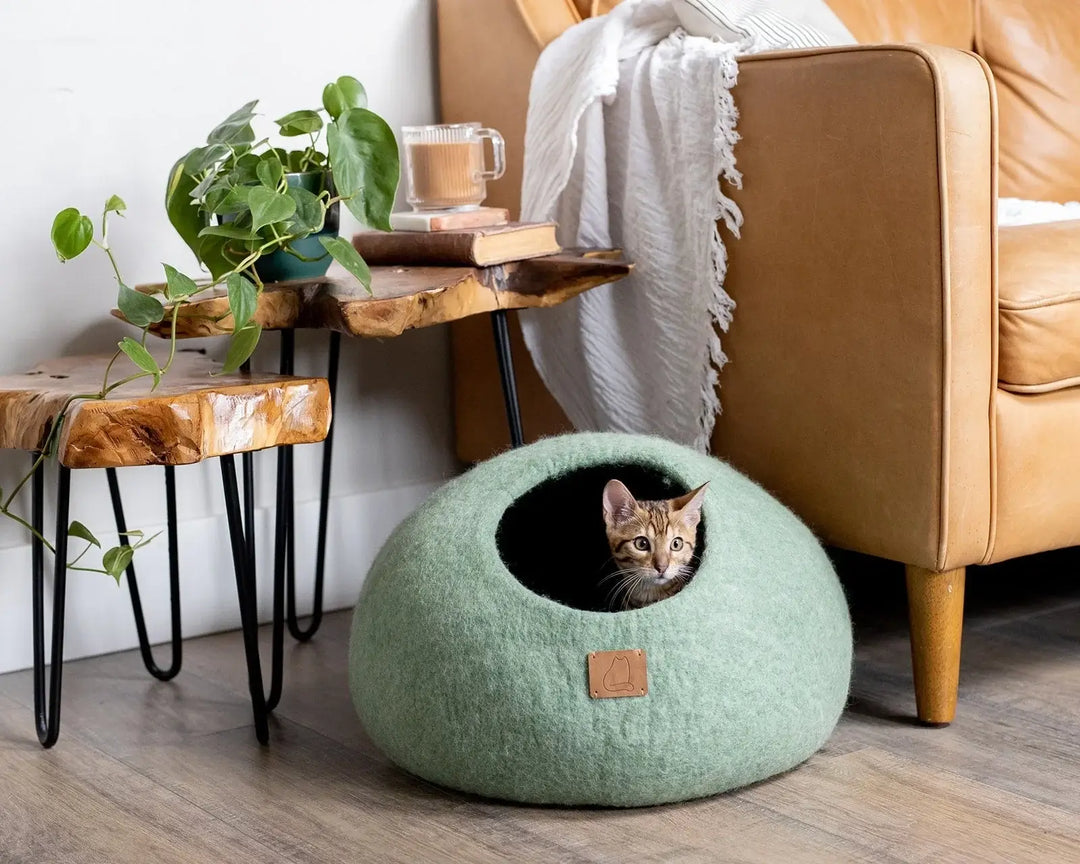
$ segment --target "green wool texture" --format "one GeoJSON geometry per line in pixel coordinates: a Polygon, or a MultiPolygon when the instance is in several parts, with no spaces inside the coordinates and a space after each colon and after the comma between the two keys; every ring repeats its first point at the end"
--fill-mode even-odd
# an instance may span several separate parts
{"type": "MultiPolygon", "coordinates": [[[[787,509],[746,477],[714,458],[661,439],[631,435],[582,433],[552,438],[494,457],[446,484],[398,527],[378,555],[362,589],[353,619],[349,672],[353,700],[366,731],[381,750],[402,768],[436,784],[495,798],[558,805],[646,806],[716,794],[795,768],[826,743],[846,703],[852,664],[852,632],[845,597],[827,555],[811,532],[787,509]],[[705,545],[696,576],[679,594],[645,608],[617,613],[581,611],[526,589],[503,564],[495,540],[501,517],[515,500],[542,482],[579,469],[611,463],[648,466],[677,481],[686,491],[710,480],[702,511],[705,545]],[[647,652],[648,695],[594,700],[588,693],[587,656],[592,651],[635,649],[647,652]]],[[[557,532],[535,538],[535,555],[550,557],[551,567],[573,567],[559,552],[557,532]]]]}

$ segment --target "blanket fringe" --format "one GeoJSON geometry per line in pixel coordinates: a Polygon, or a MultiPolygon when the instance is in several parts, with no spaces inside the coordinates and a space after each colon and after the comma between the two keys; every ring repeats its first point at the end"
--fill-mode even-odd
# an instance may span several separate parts
{"type": "Polygon", "coordinates": [[[699,436],[694,445],[702,452],[708,452],[716,419],[722,410],[719,392],[719,372],[728,361],[719,334],[728,332],[736,304],[725,288],[727,265],[727,252],[720,230],[721,220],[734,237],[739,238],[743,217],[738,205],[723,192],[720,177],[736,188],[741,188],[742,176],[736,167],[734,148],[739,138],[737,130],[738,113],[731,91],[737,82],[739,65],[733,56],[727,56],[714,64],[714,90],[716,101],[716,121],[714,127],[714,157],[715,197],[713,204],[711,259],[715,290],[711,294],[708,310],[711,324],[701,386],[700,412],[698,418],[699,436]]]}

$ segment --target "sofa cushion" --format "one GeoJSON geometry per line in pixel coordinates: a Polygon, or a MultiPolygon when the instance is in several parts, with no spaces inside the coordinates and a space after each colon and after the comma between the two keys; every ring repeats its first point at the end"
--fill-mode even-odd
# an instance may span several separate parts
{"type": "Polygon", "coordinates": [[[1074,0],[977,0],[975,48],[993,70],[997,89],[1000,132],[1000,187],[1002,195],[1039,200],[1066,201],[1080,198],[1080,80],[1080,3],[1074,0]]]}
{"type": "Polygon", "coordinates": [[[1020,393],[1046,392],[1080,385],[1080,219],[1061,222],[1002,228],[999,235],[999,383],[1001,388],[1020,393]]]}
{"type": "Polygon", "coordinates": [[[860,43],[901,43],[918,42],[970,50],[973,43],[973,12],[971,3],[952,0],[825,0],[860,43]]]}

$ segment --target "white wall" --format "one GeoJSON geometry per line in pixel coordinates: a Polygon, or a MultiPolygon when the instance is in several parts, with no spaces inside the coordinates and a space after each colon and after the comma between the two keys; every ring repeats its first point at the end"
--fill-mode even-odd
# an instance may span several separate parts
{"type": "MultiPolygon", "coordinates": [[[[70,205],[94,214],[112,192],[127,200],[128,216],[114,223],[109,236],[128,284],[160,280],[162,260],[194,273],[194,260],[166,221],[162,200],[167,171],[178,156],[202,140],[215,123],[249,99],[259,97],[267,120],[298,108],[319,106],[322,86],[341,74],[352,74],[366,84],[371,104],[395,128],[436,118],[433,11],[429,0],[337,0],[314,7],[286,1],[157,3],[142,0],[56,0],[46,3],[0,3],[0,145],[4,204],[0,209],[0,298],[7,313],[0,322],[0,372],[18,372],[51,355],[110,351],[126,328],[107,316],[116,293],[107,263],[94,249],[66,265],[56,261],[48,237],[53,214],[70,205]]],[[[354,602],[361,577],[378,545],[395,523],[456,468],[452,453],[446,331],[442,327],[384,342],[345,340],[338,397],[327,608],[341,608],[354,602]]],[[[238,625],[217,463],[178,470],[185,635],[193,635],[238,625]]],[[[136,642],[126,590],[99,574],[72,573],[69,579],[67,658],[135,646],[136,642]]],[[[0,672],[30,665],[30,558],[26,535],[8,523],[0,526],[0,672]]],[[[297,492],[302,519],[298,545],[299,583],[308,597],[318,478],[318,447],[297,451],[297,492]]],[[[122,470],[129,525],[154,530],[165,521],[161,469],[122,470]]],[[[167,638],[166,543],[162,537],[137,558],[152,639],[167,638]]],[[[71,515],[105,534],[111,523],[103,472],[75,472],[71,515]]],[[[263,608],[269,612],[268,536],[273,490],[273,455],[258,455],[263,608]]],[[[322,371],[325,334],[300,333],[298,372],[322,371]]],[[[0,453],[0,485],[10,489],[29,463],[24,454],[0,453]]],[[[275,369],[277,336],[269,334],[256,360],[256,368],[275,369]]],[[[202,343],[220,354],[218,342],[202,343]]]]}

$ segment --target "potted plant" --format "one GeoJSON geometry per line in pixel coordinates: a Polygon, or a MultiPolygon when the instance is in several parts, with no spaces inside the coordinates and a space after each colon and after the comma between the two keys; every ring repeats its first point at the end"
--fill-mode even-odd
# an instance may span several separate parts
{"type": "MultiPolygon", "coordinates": [[[[160,363],[145,347],[149,329],[168,317],[173,325],[190,298],[223,285],[227,290],[234,330],[222,372],[235,371],[253,354],[262,332],[253,316],[265,282],[290,276],[323,274],[333,258],[370,290],[371,271],[349,242],[337,236],[338,204],[343,203],[366,227],[387,230],[399,178],[398,150],[394,134],[384,120],[366,107],[366,93],[358,80],[345,75],[323,88],[322,108],[293,111],[277,120],[277,133],[286,138],[308,137],[305,148],[289,150],[271,145],[268,138],[257,139],[252,125],[258,100],[249,102],[214,127],[204,144],[189,151],[171,169],[165,202],[169,219],[211,278],[198,282],[171,265],[164,264],[165,283],[158,293],[137,292],[125,283],[109,243],[109,215],[123,215],[127,206],[119,196],[110,196],[103,209],[98,236],[92,219],[75,208],[66,208],[55,216],[50,237],[61,262],[77,257],[93,244],[106,253],[118,285],[117,305],[128,322],[142,329],[141,338],[123,337],[98,391],[70,399],[53,421],[44,449],[28,475],[9,493],[0,492],[0,514],[33,531],[30,524],[12,510],[16,498],[42,460],[53,453],[68,408],[76,399],[104,399],[119,386],[146,377],[154,388],[169,371],[176,351],[175,327],[171,327],[168,359],[160,363]],[[124,354],[136,369],[119,369],[115,363],[124,354]],[[325,151],[318,146],[324,135],[325,151]]],[[[137,547],[150,541],[135,530],[131,546],[120,545],[104,552],[101,570],[119,580],[137,547]]],[[[100,542],[83,523],[73,521],[68,534],[88,543],[79,558],[100,542]]]]}
{"type": "Polygon", "coordinates": [[[257,286],[267,281],[323,275],[334,257],[366,284],[369,278],[360,258],[348,243],[337,240],[338,204],[342,201],[359,220],[370,227],[387,230],[399,175],[397,144],[392,131],[382,118],[366,108],[366,91],[357,79],[344,75],[324,88],[321,109],[303,109],[290,112],[276,120],[278,134],[286,139],[307,138],[305,147],[290,150],[272,145],[267,138],[257,140],[252,125],[257,100],[244,105],[212,130],[204,143],[186,153],[172,168],[166,194],[166,207],[173,226],[215,279],[233,270],[253,254],[259,257],[246,269],[257,286]],[[319,146],[325,135],[325,150],[319,146]]]}

